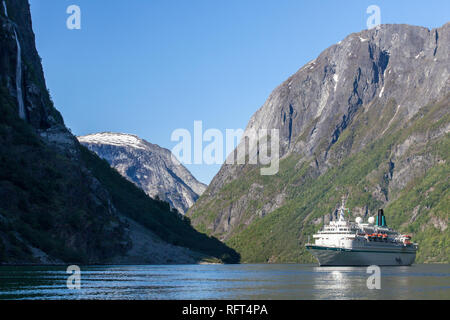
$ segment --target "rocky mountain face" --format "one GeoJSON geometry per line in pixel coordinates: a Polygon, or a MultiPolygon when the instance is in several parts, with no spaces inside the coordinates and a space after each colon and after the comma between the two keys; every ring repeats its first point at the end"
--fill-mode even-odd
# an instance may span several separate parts
{"type": "Polygon", "coordinates": [[[118,133],[109,133],[107,132],[78,137],[79,142],[102,158],[106,160],[122,175],[137,185],[153,198],[157,197],[162,200],[167,201],[171,206],[183,214],[191,207],[207,187],[198,181],[194,177],[172,154],[170,150],[161,147],[155,144],[152,144],[134,135],[118,133]]]}
{"type": "Polygon", "coordinates": [[[313,258],[303,249],[308,237],[319,228],[324,214],[329,221],[329,213],[335,209],[342,195],[348,195],[348,205],[354,208],[353,215],[367,217],[383,206],[391,226],[412,233],[421,246],[417,261],[450,261],[450,252],[445,244],[449,239],[448,218],[450,210],[449,182],[450,78],[450,22],[432,31],[426,28],[406,25],[383,25],[351,35],[327,49],[314,60],[308,63],[273,91],[265,103],[250,119],[239,148],[245,147],[245,137],[260,129],[278,129],[280,136],[280,170],[275,176],[261,176],[257,165],[223,165],[203,195],[188,213],[199,230],[218,236],[240,252],[244,261],[259,262],[310,262],[313,258]]]}
{"type": "Polygon", "coordinates": [[[28,0],[1,0],[0,8],[0,263],[168,263],[194,263],[205,259],[234,262],[240,258],[237,254],[217,240],[200,233],[192,228],[189,220],[170,208],[168,202],[152,199],[136,186],[124,178],[96,155],[81,145],[65,126],[62,117],[54,107],[46,86],[40,58],[36,50],[28,0]]]}

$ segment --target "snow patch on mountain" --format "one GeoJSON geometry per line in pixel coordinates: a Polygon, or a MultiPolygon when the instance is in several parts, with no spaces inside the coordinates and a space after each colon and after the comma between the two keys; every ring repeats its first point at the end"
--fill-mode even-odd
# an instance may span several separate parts
{"type": "Polygon", "coordinates": [[[119,146],[127,146],[132,147],[138,149],[145,149],[145,146],[142,140],[135,135],[118,133],[105,132],[103,133],[99,133],[83,136],[78,137],[79,143],[101,144],[119,146]]]}

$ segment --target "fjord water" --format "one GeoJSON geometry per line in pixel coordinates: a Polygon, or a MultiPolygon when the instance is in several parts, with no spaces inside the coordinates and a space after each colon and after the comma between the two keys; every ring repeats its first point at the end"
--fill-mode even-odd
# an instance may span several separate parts
{"type": "Polygon", "coordinates": [[[450,299],[450,264],[435,265],[414,265],[410,267],[381,267],[381,289],[368,290],[366,282],[369,275],[365,267],[318,267],[314,265],[304,265],[286,264],[282,265],[243,264],[239,265],[178,265],[98,266],[81,267],[81,290],[69,290],[66,285],[68,276],[65,267],[45,266],[7,266],[0,267],[0,299],[450,299]]]}

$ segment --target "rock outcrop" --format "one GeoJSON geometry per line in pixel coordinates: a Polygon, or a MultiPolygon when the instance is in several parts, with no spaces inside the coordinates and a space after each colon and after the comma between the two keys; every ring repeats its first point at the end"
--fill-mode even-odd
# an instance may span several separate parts
{"type": "Polygon", "coordinates": [[[78,137],[79,142],[98,155],[109,162],[112,167],[125,177],[137,185],[153,198],[157,197],[162,200],[169,202],[172,208],[176,208],[180,213],[184,214],[191,207],[207,187],[195,179],[195,177],[173,156],[169,150],[148,142],[134,135],[118,133],[105,132],[78,137]]]}

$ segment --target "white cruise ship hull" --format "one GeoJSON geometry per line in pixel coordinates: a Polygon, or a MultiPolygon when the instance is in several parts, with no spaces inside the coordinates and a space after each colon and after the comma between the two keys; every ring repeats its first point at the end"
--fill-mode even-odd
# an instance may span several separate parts
{"type": "Polygon", "coordinates": [[[398,247],[394,248],[390,247],[376,247],[372,248],[368,247],[360,248],[345,248],[331,247],[316,245],[307,245],[306,247],[315,257],[318,261],[320,266],[367,266],[371,265],[386,266],[409,266],[414,262],[416,255],[416,251],[414,248],[402,247],[398,247]]]}

